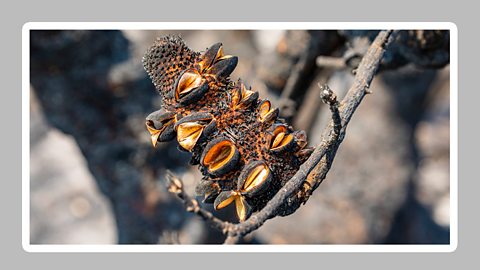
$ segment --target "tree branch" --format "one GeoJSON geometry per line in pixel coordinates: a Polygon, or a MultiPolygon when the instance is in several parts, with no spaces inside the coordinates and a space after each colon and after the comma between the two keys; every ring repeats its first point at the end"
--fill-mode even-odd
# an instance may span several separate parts
{"type": "Polygon", "coordinates": [[[315,189],[324,178],[329,169],[338,148],[345,135],[346,128],[354,112],[361,102],[364,96],[368,93],[368,89],[382,58],[393,32],[392,30],[380,32],[359,65],[354,82],[339,107],[339,112],[341,119],[341,127],[338,136],[335,133],[333,119],[322,135],[322,141],[312,154],[308,160],[300,167],[298,171],[272,199],[267,204],[262,210],[252,216],[244,222],[235,225],[227,232],[231,236],[239,235],[243,236],[249,233],[263,225],[265,221],[275,216],[279,208],[285,203],[286,199],[299,189],[307,178],[308,174],[318,165],[320,166],[316,170],[320,177],[314,180],[312,187],[315,189]],[[319,163],[328,152],[330,156],[326,158],[326,162],[319,163]]]}
{"type": "Polygon", "coordinates": [[[307,161],[303,163],[297,172],[277,193],[267,204],[264,208],[245,221],[237,224],[225,222],[213,216],[213,214],[199,207],[198,201],[189,197],[183,190],[183,185],[179,179],[171,173],[167,172],[167,183],[169,187],[169,191],[177,195],[183,202],[189,212],[193,212],[227,235],[226,244],[236,243],[240,238],[262,226],[267,220],[277,216],[279,210],[292,195],[300,189],[306,181],[311,187],[310,193],[316,189],[325,178],[330,168],[338,148],[345,136],[346,128],[354,113],[366,94],[370,93],[368,89],[375,74],[388,44],[392,38],[393,30],[380,32],[369,48],[362,60],[357,70],[354,82],[342,102],[338,103],[336,96],[328,86],[321,86],[321,99],[328,104],[332,113],[332,120],[322,134],[322,139],[320,143],[307,161]]]}

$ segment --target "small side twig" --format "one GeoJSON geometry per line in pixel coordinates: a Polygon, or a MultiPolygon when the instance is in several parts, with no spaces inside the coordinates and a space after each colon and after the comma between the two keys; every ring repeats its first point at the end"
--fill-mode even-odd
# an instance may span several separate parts
{"type": "Polygon", "coordinates": [[[204,220],[208,222],[211,226],[221,231],[226,234],[232,224],[224,221],[216,217],[210,212],[200,207],[199,203],[196,199],[192,198],[184,192],[183,183],[180,178],[175,175],[171,171],[167,170],[166,177],[166,184],[169,192],[175,194],[183,203],[187,211],[191,212],[196,214],[204,220]]]}
{"type": "Polygon", "coordinates": [[[340,113],[339,110],[339,102],[337,101],[337,97],[327,84],[323,84],[325,85],[319,85],[320,89],[320,96],[323,102],[329,105],[330,110],[332,114],[333,126],[333,130],[336,137],[340,132],[341,126],[342,126],[340,113]]]}
{"type": "Polygon", "coordinates": [[[393,40],[394,33],[397,34],[392,30],[380,32],[367,51],[361,61],[356,71],[356,75],[353,83],[346,95],[339,106],[341,113],[342,122],[343,126],[337,143],[332,145],[332,147],[329,152],[312,171],[309,176],[308,182],[312,187],[312,192],[323,182],[330,168],[339,146],[345,135],[346,124],[347,125],[356,109],[362,101],[364,96],[371,93],[369,89],[372,80],[378,69],[384,53],[390,41],[393,40]]]}

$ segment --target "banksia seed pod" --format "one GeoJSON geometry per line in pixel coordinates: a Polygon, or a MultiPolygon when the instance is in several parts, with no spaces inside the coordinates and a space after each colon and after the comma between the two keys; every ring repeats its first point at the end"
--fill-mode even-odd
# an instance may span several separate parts
{"type": "MultiPolygon", "coordinates": [[[[246,87],[242,81],[232,82],[229,77],[237,65],[238,60],[237,56],[225,55],[221,43],[216,43],[201,54],[190,50],[179,37],[168,36],[158,39],[148,50],[143,59],[144,67],[162,97],[163,105],[160,110],[149,115],[146,120],[146,125],[151,136],[153,145],[176,138],[181,149],[188,151],[192,154],[191,164],[198,164],[203,176],[195,189],[197,196],[202,196],[205,203],[214,203],[215,209],[221,209],[235,202],[237,214],[241,221],[246,220],[250,214],[261,209],[295,173],[312,152],[313,148],[305,148],[307,144],[306,134],[302,131],[295,131],[278,117],[279,113],[278,108],[273,108],[270,101],[259,98],[258,92],[246,87]]],[[[290,205],[299,205],[307,199],[300,194],[308,194],[300,189],[290,199],[278,215],[286,215],[295,211],[290,205]]]]}

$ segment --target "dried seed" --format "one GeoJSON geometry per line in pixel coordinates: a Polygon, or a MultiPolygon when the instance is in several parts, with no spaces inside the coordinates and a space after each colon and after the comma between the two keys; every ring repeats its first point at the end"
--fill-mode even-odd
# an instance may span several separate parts
{"type": "Polygon", "coordinates": [[[279,110],[280,109],[276,108],[271,110],[261,119],[262,122],[269,123],[273,123],[277,118],[279,114],[279,110]]]}
{"type": "Polygon", "coordinates": [[[255,103],[255,102],[259,97],[259,93],[257,92],[249,91],[248,95],[245,95],[245,96],[241,101],[239,105],[242,109],[248,108],[251,104],[255,103]]]}
{"type": "Polygon", "coordinates": [[[283,132],[279,133],[275,138],[274,136],[274,140],[271,146],[271,149],[278,148],[276,147],[281,146],[282,142],[285,137],[285,133],[283,132]]]}
{"type": "Polygon", "coordinates": [[[244,221],[251,215],[252,211],[252,207],[249,205],[244,196],[243,196],[236,191],[224,191],[219,194],[214,203],[214,209],[217,210],[221,209],[229,205],[233,202],[235,202],[236,213],[240,221],[244,221]]]}
{"type": "Polygon", "coordinates": [[[241,82],[238,83],[241,84],[236,86],[238,87],[233,88],[232,93],[231,99],[231,103],[233,107],[237,106],[240,102],[242,98],[242,89],[241,82]]]}
{"type": "Polygon", "coordinates": [[[180,119],[179,119],[177,123],[191,122],[198,121],[210,122],[213,118],[213,115],[207,112],[195,112],[180,119]]]}
{"type": "Polygon", "coordinates": [[[183,97],[179,100],[179,103],[183,105],[188,105],[196,102],[200,100],[205,94],[208,91],[209,87],[207,82],[205,81],[201,86],[194,89],[187,95],[183,97]]]}
{"type": "Polygon", "coordinates": [[[178,100],[194,89],[198,87],[202,84],[202,80],[203,80],[202,76],[194,70],[187,70],[180,75],[177,83],[175,88],[176,92],[176,99],[178,100]]]}
{"type": "Polygon", "coordinates": [[[221,43],[216,43],[209,48],[200,58],[200,61],[196,64],[196,68],[202,73],[207,73],[213,75],[218,79],[223,79],[227,77],[232,73],[236,66],[238,62],[238,57],[228,55],[224,55],[223,48],[221,43]]]}
{"type": "Polygon", "coordinates": [[[170,112],[165,110],[165,109],[162,109],[158,110],[149,114],[146,118],[146,120],[148,120],[160,122],[164,122],[169,120],[175,117],[175,112],[170,112]]]}
{"type": "Polygon", "coordinates": [[[199,142],[203,142],[204,140],[205,139],[211,135],[217,130],[216,121],[214,118],[204,129],[201,138],[200,136],[199,142]]]}
{"type": "Polygon", "coordinates": [[[271,108],[271,104],[269,100],[263,100],[259,105],[259,110],[258,108],[259,114],[260,119],[262,119],[267,115],[271,108]]]}
{"type": "Polygon", "coordinates": [[[215,190],[214,191],[205,193],[204,195],[204,199],[201,201],[204,203],[213,203],[215,199],[216,199],[219,194],[219,191],[215,190]]]}

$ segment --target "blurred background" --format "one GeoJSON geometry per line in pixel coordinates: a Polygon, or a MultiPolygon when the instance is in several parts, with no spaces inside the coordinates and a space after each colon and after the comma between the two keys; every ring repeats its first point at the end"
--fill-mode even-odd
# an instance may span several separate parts
{"type": "MultiPolygon", "coordinates": [[[[222,41],[225,53],[239,56],[239,63],[231,79],[240,77],[263,97],[270,99],[294,128],[305,130],[309,136],[309,145],[316,145],[330,115],[328,108],[320,101],[318,83],[328,83],[341,99],[351,85],[359,61],[378,31],[142,31],[53,31],[31,30],[30,53],[31,78],[30,101],[30,235],[32,244],[184,244],[223,243],[224,237],[193,214],[186,212],[180,202],[165,190],[164,177],[167,168],[182,176],[188,193],[194,195],[194,186],[201,176],[196,167],[188,165],[189,154],[177,150],[176,142],[160,143],[154,150],[144,124],[146,115],[161,107],[161,100],[142,66],[141,60],[144,53],[157,37],[167,34],[181,35],[192,50],[202,51],[214,43],[222,41]]],[[[242,243],[273,244],[435,244],[449,243],[450,232],[449,163],[450,96],[449,79],[449,31],[401,31],[387,52],[371,87],[373,94],[366,97],[353,117],[327,178],[315,192],[307,203],[290,216],[275,218],[244,239],[242,243]]],[[[233,220],[234,211],[230,206],[215,213],[210,205],[203,205],[223,219],[233,220]]]]}

